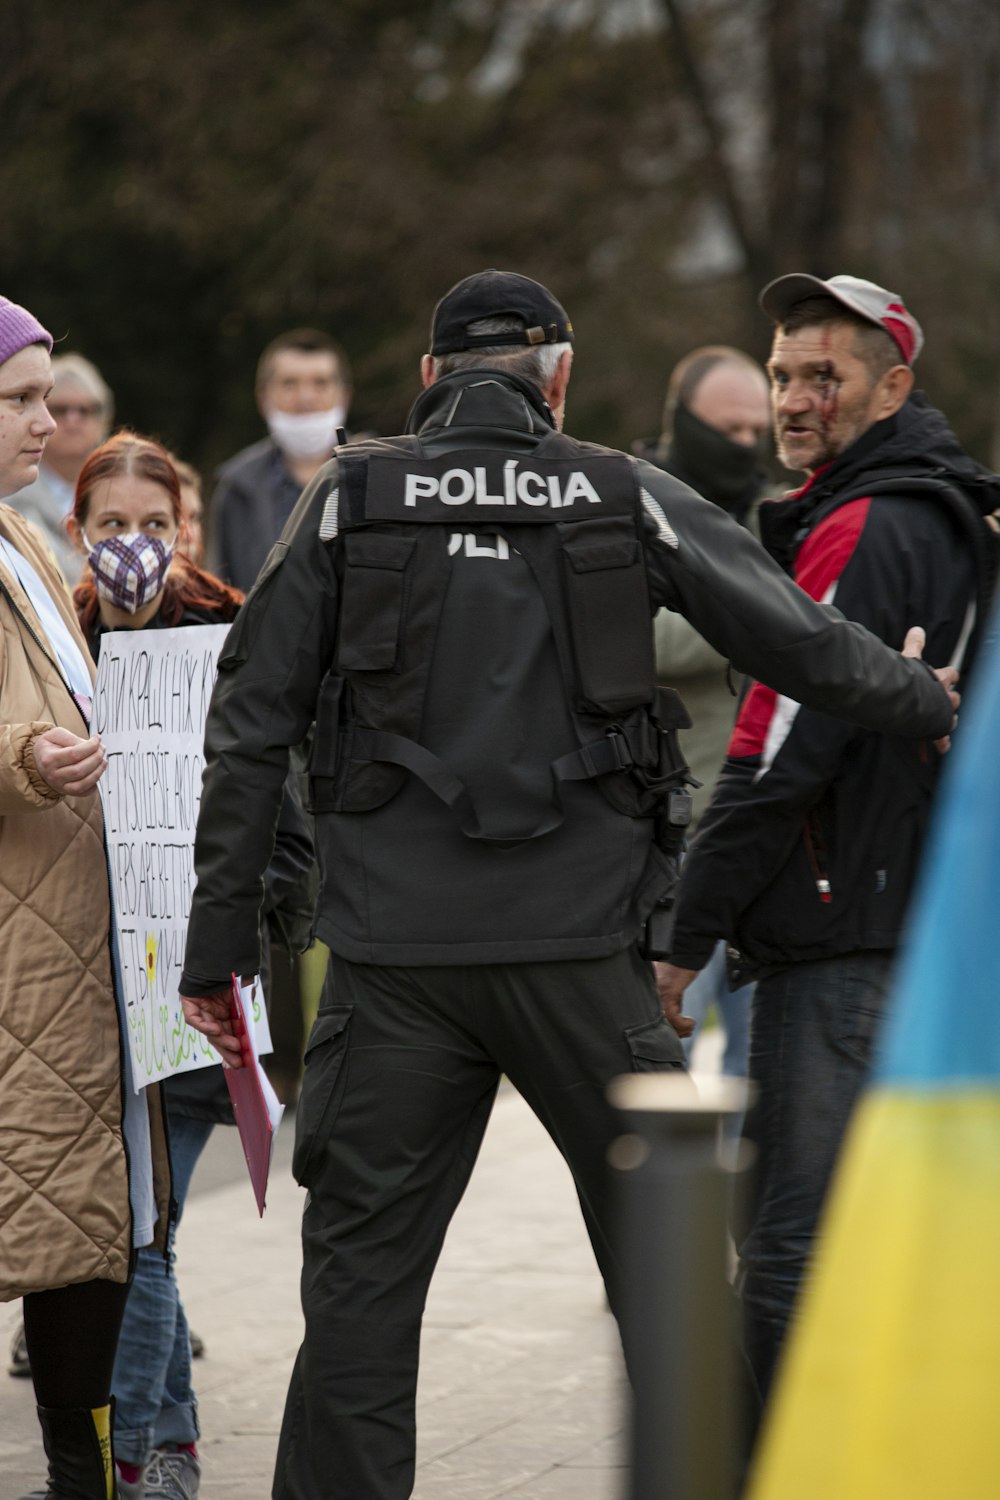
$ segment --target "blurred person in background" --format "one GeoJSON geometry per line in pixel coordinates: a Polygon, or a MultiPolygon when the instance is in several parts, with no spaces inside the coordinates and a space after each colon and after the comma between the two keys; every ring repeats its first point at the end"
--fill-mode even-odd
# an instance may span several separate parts
{"type": "MultiPolygon", "coordinates": [[[[753,531],[757,507],[768,478],[763,459],[771,428],[770,396],[766,373],[756,361],[733,346],[713,345],[693,349],[679,361],[669,377],[661,437],[654,443],[634,443],[634,451],[686,484],[753,531]]],[[[689,842],[693,839],[726,755],[738,704],[728,663],[680,613],[660,609],[654,621],[658,681],[678,688],[693,722],[679,737],[689,768],[701,785],[694,790],[689,842]]],[[[688,1056],[713,1007],[724,1032],[723,1073],[743,1077],[747,1070],[752,983],[730,991],[726,971],[726,944],[720,940],[711,959],[685,994],[685,1012],[695,1023],[695,1032],[684,1042],[688,1056]]],[[[740,1121],[735,1115],[726,1122],[727,1133],[738,1136],[740,1121]]]]}
{"type": "MultiPolygon", "coordinates": [[[[193,1500],[200,1486],[197,1403],[192,1384],[190,1334],[175,1275],[175,1237],[195,1166],[216,1123],[234,1123],[221,1066],[171,1076],[164,1084],[177,1214],[169,1234],[167,1275],[160,1255],[140,1250],[122,1326],[112,1385],[117,1405],[116,1451],[120,1500],[193,1500]]],[[[74,595],[79,621],[95,662],[103,633],[125,629],[151,629],[230,623],[238,612],[243,596],[194,564],[180,549],[189,520],[184,507],[180,468],[157,442],[123,430],[91,454],[79,477],[68,533],[89,565],[74,595]]],[[[269,913],[294,894],[312,869],[312,845],[304,819],[290,794],[283,801],[274,853],[265,875],[265,912],[269,913]]]]}
{"type": "Polygon", "coordinates": [[[197,567],[201,567],[204,560],[204,518],[201,477],[193,466],[171,454],[171,458],[179,479],[183,522],[177,544],[177,552],[185,557],[197,567]]]}
{"type": "MultiPolygon", "coordinates": [[[[134,1093],[113,975],[109,881],[98,783],[107,765],[103,747],[89,729],[94,669],[59,570],[33,527],[6,505],[0,507],[0,847],[0,1077],[4,1078],[0,1172],[0,1300],[22,1297],[26,1342],[49,1470],[46,1500],[113,1500],[111,1376],[134,1250],[154,1240],[165,1246],[170,1196],[169,1167],[157,1089],[134,1093]]],[[[52,387],[51,336],[26,309],[0,297],[0,497],[10,497],[35,480],[55,423],[45,404],[52,387]]]]}
{"type": "Polygon", "coordinates": [[[351,377],[345,354],[330,337],[314,329],[296,329],[280,335],[265,348],[257,365],[256,402],[269,435],[239,452],[221,466],[210,508],[209,566],[222,579],[245,592],[252,586],[268,553],[283,529],[301,493],[332,454],[339,430],[344,427],[352,396],[351,377]]]}
{"type": "Polygon", "coordinates": [[[42,531],[70,586],[76,584],[83,563],[67,534],[67,521],[72,507],[75,484],[86,458],[108,435],[114,415],[113,394],[94,365],[80,354],[68,353],[52,358],[53,390],[47,405],[57,425],[41,461],[37,480],[12,499],[13,508],[42,531]]]}

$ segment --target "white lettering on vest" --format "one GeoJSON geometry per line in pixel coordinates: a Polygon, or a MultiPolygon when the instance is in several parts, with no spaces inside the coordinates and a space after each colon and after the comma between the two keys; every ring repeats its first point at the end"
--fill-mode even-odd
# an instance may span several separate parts
{"type": "Polygon", "coordinates": [[[432,476],[423,476],[408,473],[405,477],[405,493],[404,504],[409,507],[415,507],[418,498],[429,498],[437,494],[438,480],[432,476]]]}
{"type": "Polygon", "coordinates": [[[472,475],[466,469],[452,468],[443,474],[440,481],[439,498],[443,503],[451,505],[466,504],[471,498],[475,489],[475,483],[472,475]],[[461,487],[457,493],[452,493],[452,485],[454,481],[461,487]]]}
{"type": "Polygon", "coordinates": [[[578,496],[587,500],[591,503],[601,504],[600,497],[586,476],[582,471],[573,471],[570,475],[561,501],[564,507],[572,504],[578,496]]]}
{"type": "Polygon", "coordinates": [[[505,461],[504,468],[504,496],[506,505],[516,505],[515,482],[516,478],[515,471],[518,465],[518,459],[513,459],[505,461]]]}
{"type": "Polygon", "coordinates": [[[474,533],[452,533],[449,539],[448,552],[451,557],[463,549],[465,557],[474,558],[488,557],[498,560],[509,560],[510,550],[506,539],[498,535],[481,535],[474,533]]]}
{"type": "Polygon", "coordinates": [[[413,508],[419,500],[437,498],[446,505],[463,505],[473,501],[476,506],[514,506],[519,502],[535,507],[563,508],[582,498],[593,504],[601,504],[601,498],[584,472],[577,470],[570,473],[562,491],[558,475],[544,475],[531,470],[518,471],[519,459],[505,461],[503,468],[502,493],[489,493],[486,466],[477,466],[471,471],[457,467],[447,470],[439,480],[432,475],[405,474],[404,506],[413,508]]]}
{"type": "Polygon", "coordinates": [[[530,471],[526,471],[517,475],[516,482],[517,497],[524,503],[535,506],[544,506],[547,502],[544,477],[530,471]],[[537,486],[533,492],[529,492],[529,485],[537,486]]]}
{"type": "Polygon", "coordinates": [[[485,468],[477,466],[474,470],[475,478],[475,491],[476,495],[475,504],[480,505],[504,505],[504,495],[488,493],[485,468]]]}

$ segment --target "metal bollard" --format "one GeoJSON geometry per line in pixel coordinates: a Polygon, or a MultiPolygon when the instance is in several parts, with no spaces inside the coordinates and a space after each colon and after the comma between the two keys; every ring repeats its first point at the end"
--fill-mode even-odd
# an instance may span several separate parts
{"type": "Polygon", "coordinates": [[[623,1277],[619,1298],[623,1342],[632,1385],[630,1500],[735,1500],[740,1475],[737,1399],[737,1337],[734,1296],[727,1278],[727,1211],[732,1175],[720,1162],[721,1121],[746,1106],[747,1084],[725,1077],[694,1080],[687,1074],[633,1074],[612,1081],[610,1102],[623,1113],[625,1133],[613,1143],[608,1157],[616,1180],[619,1231],[618,1255],[623,1277]]]}

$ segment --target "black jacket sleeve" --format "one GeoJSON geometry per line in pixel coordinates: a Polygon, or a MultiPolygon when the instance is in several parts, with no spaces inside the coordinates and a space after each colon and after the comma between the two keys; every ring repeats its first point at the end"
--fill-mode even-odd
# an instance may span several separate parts
{"type": "Polygon", "coordinates": [[[746,530],[717,508],[652,465],[638,463],[649,538],[646,554],[652,606],[679,610],[711,645],[743,672],[804,705],[877,731],[915,738],[939,738],[949,733],[952,717],[950,701],[927,664],[901,657],[902,636],[896,649],[889,648],[858,623],[845,620],[839,610],[814,601],[791,581],[746,530]]]}
{"type": "Polygon", "coordinates": [[[305,491],[233,625],[219,658],[219,672],[206,727],[205,773],[195,846],[196,885],[190,918],[181,993],[203,994],[226,983],[231,973],[256,973],[260,963],[259,914],[264,900],[264,873],[271,859],[291,747],[301,743],[313,721],[319,686],[332,660],[336,626],[337,583],[330,550],[319,538],[319,520],[329,491],[336,482],[336,464],[327,465],[305,491]]]}

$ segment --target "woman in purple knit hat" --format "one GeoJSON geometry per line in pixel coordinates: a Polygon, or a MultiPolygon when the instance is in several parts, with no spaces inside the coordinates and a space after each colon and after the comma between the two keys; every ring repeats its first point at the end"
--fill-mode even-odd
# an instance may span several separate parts
{"type": "Polygon", "coordinates": [[[114,1495],[110,1397],[112,1368],[135,1246],[166,1238],[170,1175],[155,1089],[134,1094],[123,1074],[119,1011],[113,984],[108,877],[98,783],[106,765],[103,748],[88,726],[94,669],[62,576],[41,536],[3,501],[33,481],[54,423],[44,403],[51,388],[51,336],[27,309],[0,297],[0,935],[0,1086],[4,1092],[0,1134],[0,1301],[23,1297],[25,1332],[49,1472],[45,1500],[111,1500],[114,1495]]]}

